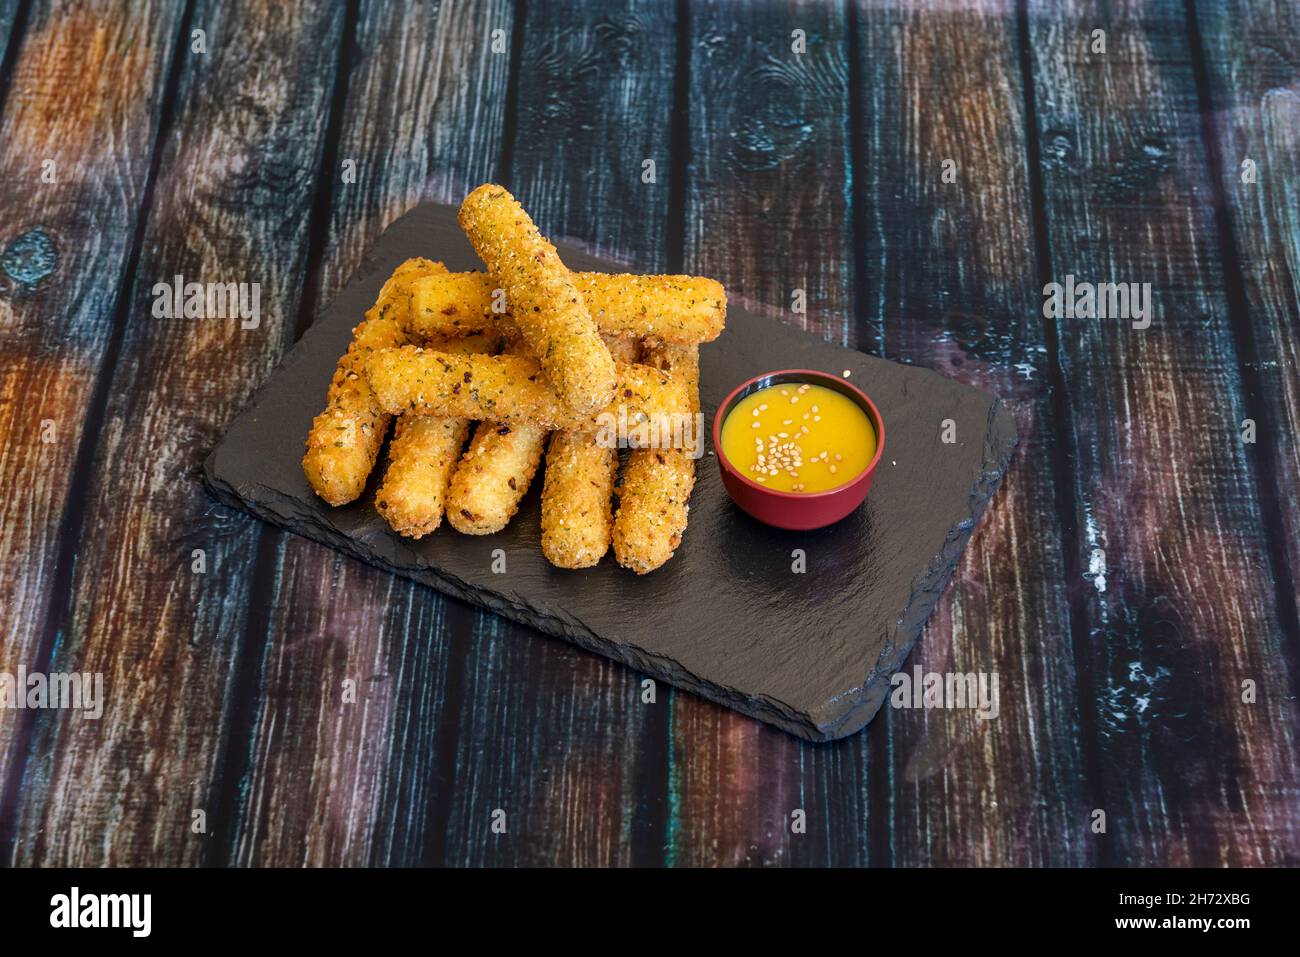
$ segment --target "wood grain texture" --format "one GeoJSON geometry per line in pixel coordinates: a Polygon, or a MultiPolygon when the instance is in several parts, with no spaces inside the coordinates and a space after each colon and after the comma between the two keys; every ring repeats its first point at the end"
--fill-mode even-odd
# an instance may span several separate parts
{"type": "MultiPolygon", "coordinates": [[[[1300,570],[1300,56],[1300,7],[1282,2],[1245,5],[1237,2],[1196,5],[1205,52],[1219,166],[1243,282],[1241,302],[1231,302],[1253,355],[1244,355],[1243,379],[1265,414],[1256,429],[1264,433],[1246,453],[1265,480],[1260,502],[1263,515],[1280,517],[1277,528],[1285,538],[1284,569],[1274,559],[1271,570],[1295,605],[1296,577],[1300,570]],[[1254,162],[1255,182],[1244,182],[1247,160],[1254,162]]],[[[1289,662],[1293,690],[1300,681],[1300,649],[1293,629],[1289,662]]]]}
{"type": "MultiPolygon", "coordinates": [[[[121,277],[126,265],[160,114],[159,98],[148,95],[164,81],[173,51],[179,10],[141,3],[115,17],[102,17],[85,3],[36,3],[14,64],[0,132],[0,268],[0,482],[0,542],[9,561],[0,581],[0,603],[6,611],[0,638],[0,671],[43,670],[58,627],[48,619],[56,585],[70,574],[69,555],[60,560],[59,531],[77,477],[74,469],[96,381],[109,348],[121,277]]],[[[34,711],[0,721],[0,768],[12,794],[23,757],[14,753],[15,738],[29,730],[34,711]]]]}
{"type": "Polygon", "coordinates": [[[1297,857],[1296,701],[1289,699],[1279,626],[1250,457],[1239,440],[1244,396],[1218,262],[1223,253],[1216,234],[1184,9],[1175,3],[1116,3],[1103,10],[1054,3],[1030,4],[1028,26],[1051,272],[1057,280],[1151,282],[1156,316],[1145,332],[1120,319],[1063,319],[1058,322],[1062,378],[1068,391],[1069,426],[1062,474],[1073,489],[1078,552],[1067,557],[1074,589],[1085,570],[1088,587],[1074,595],[1074,641],[1081,678],[1081,727],[1090,786],[1107,818],[1107,833],[1088,836],[1099,863],[1224,865],[1293,862],[1297,857]],[[1090,30],[1106,29],[1107,53],[1089,52],[1090,30]],[[1242,703],[1242,681],[1257,682],[1258,704],[1242,703]]]}
{"type": "Polygon", "coordinates": [[[208,836],[191,832],[192,810],[205,810],[210,835],[224,810],[210,801],[229,721],[234,674],[246,628],[258,525],[215,508],[198,481],[198,464],[225,424],[290,340],[309,238],[307,228],[342,23],[342,11],[332,2],[240,6],[198,3],[192,25],[206,31],[207,53],[189,51],[184,62],[174,129],[166,142],[138,269],[130,282],[131,305],[87,496],[88,521],[79,548],[72,607],[54,662],[55,669],[105,674],[108,719],[99,724],[56,711],[40,721],[32,761],[43,771],[24,794],[22,829],[37,838],[21,847],[21,863],[93,866],[108,864],[192,865],[203,861],[208,836]],[[259,282],[262,312],[258,328],[243,329],[238,318],[156,318],[152,286],[178,275],[188,282],[259,282]],[[193,573],[194,549],[204,550],[207,572],[193,573]]]}
{"type": "Polygon", "coordinates": [[[1013,1],[991,0],[937,15],[923,8],[900,9],[872,3],[858,4],[863,165],[855,169],[866,232],[861,251],[867,297],[857,305],[871,344],[891,359],[920,363],[997,395],[1014,408],[1021,440],[1013,465],[968,547],[956,575],[903,671],[998,675],[1000,707],[996,719],[979,720],[971,710],[896,710],[879,718],[888,736],[887,806],[873,814],[871,826],[892,865],[1078,865],[1090,862],[1082,839],[1087,808],[1076,738],[1077,694],[1051,468],[1057,442],[1038,290],[1018,39],[1013,1]],[[944,179],[944,162],[952,161],[952,183],[944,179]]]}
{"type": "MultiPolygon", "coordinates": [[[[467,645],[486,620],[481,612],[302,539],[280,536],[265,650],[255,673],[247,776],[238,789],[241,807],[229,854],[232,863],[272,866],[439,863],[443,862],[467,645]],[[359,688],[354,704],[343,702],[345,679],[359,688]]],[[[359,264],[365,250],[390,222],[424,197],[457,203],[474,185],[492,178],[501,152],[514,22],[512,4],[362,4],[338,150],[340,162],[355,161],[356,183],[335,182],[317,300],[330,300],[359,264]],[[504,31],[506,53],[491,52],[494,30],[504,31]]]]}
{"type": "Polygon", "coordinates": [[[19,6],[19,0],[0,0],[0,63],[4,62],[4,58],[8,53],[9,49],[12,45],[16,52],[17,44],[21,42],[20,31],[14,29],[19,6]]]}
{"type": "MultiPolygon", "coordinates": [[[[691,3],[689,9],[688,169],[685,218],[685,271],[713,277],[725,284],[730,299],[762,303],[788,320],[838,343],[852,342],[852,234],[848,205],[850,165],[847,20],[844,9],[817,3],[780,4],[766,0],[757,4],[691,3]],[[796,288],[806,292],[807,314],[789,311],[796,288]],[[806,53],[792,52],[794,30],[805,31],[806,53]]],[[[688,695],[675,695],[673,705],[668,864],[704,866],[801,862],[835,851],[841,863],[863,862],[866,844],[856,843],[872,809],[860,784],[865,764],[858,739],[817,748],[688,695]],[[808,810],[808,833],[795,838],[789,833],[792,810],[808,810]]]]}
{"type": "MultiPolygon", "coordinates": [[[[532,630],[490,616],[476,628],[466,656],[452,804],[447,817],[447,860],[459,864],[536,866],[557,863],[600,866],[660,863],[667,798],[667,715],[675,692],[660,684],[654,704],[641,703],[641,675],[601,657],[576,651],[532,630]],[[490,812],[499,807],[508,814],[508,834],[492,834],[490,812]],[[516,694],[500,695],[502,687],[518,689],[516,694]]],[[[502,172],[506,182],[547,236],[576,238],[593,251],[631,262],[635,271],[661,272],[667,269],[675,47],[673,6],[648,0],[623,0],[578,8],[557,1],[526,4],[511,166],[502,172]],[[655,182],[642,182],[643,159],[655,159],[655,182]]]]}

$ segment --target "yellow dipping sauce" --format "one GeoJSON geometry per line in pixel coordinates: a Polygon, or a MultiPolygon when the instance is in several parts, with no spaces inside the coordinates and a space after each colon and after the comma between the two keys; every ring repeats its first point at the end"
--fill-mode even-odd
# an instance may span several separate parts
{"type": "Polygon", "coordinates": [[[760,390],[739,401],[724,420],[721,431],[722,451],[733,466],[749,479],[783,492],[810,493],[825,491],[847,484],[863,471],[875,455],[877,438],[870,419],[858,404],[842,394],[824,386],[805,383],[783,383],[760,390]]]}

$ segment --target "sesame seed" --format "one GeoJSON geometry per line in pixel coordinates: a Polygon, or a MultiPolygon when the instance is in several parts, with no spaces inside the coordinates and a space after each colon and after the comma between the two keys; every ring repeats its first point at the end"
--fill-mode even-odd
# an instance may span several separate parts
{"type": "Polygon", "coordinates": [[[851,375],[851,370],[845,369],[842,373],[843,378],[849,378],[851,375]]]}
{"type": "Polygon", "coordinates": [[[836,461],[842,461],[842,455],[839,453],[835,453],[835,457],[836,461]]]}
{"type": "Polygon", "coordinates": [[[814,422],[817,422],[821,420],[821,416],[820,415],[816,415],[813,419],[814,422]]]}
{"type": "Polygon", "coordinates": [[[752,428],[759,428],[761,424],[757,421],[756,421],[752,423],[752,428]]]}
{"type": "Polygon", "coordinates": [[[759,415],[760,410],[756,408],[752,411],[752,415],[756,417],[759,415]]]}
{"type": "Polygon", "coordinates": [[[819,410],[819,408],[817,404],[813,404],[811,411],[816,414],[819,410]]]}
{"type": "Polygon", "coordinates": [[[788,419],[784,420],[782,424],[787,425],[788,425],[792,424],[792,420],[788,419]]]}
{"type": "Polygon", "coordinates": [[[837,467],[833,464],[832,463],[829,467],[829,471],[833,474],[837,471],[837,467]]]}
{"type": "Polygon", "coordinates": [[[759,411],[766,411],[768,407],[767,404],[761,404],[759,407],[759,411]]]}
{"type": "Polygon", "coordinates": [[[799,401],[799,397],[798,396],[794,396],[792,397],[791,398],[791,404],[795,404],[799,401]]]}

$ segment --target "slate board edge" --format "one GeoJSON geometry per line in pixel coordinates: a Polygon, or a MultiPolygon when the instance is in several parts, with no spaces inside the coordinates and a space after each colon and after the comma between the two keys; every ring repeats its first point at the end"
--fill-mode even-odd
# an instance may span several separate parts
{"type": "Polygon", "coordinates": [[[970,518],[957,523],[951,528],[938,556],[925,573],[913,581],[910,599],[896,623],[892,636],[886,641],[876,665],[859,690],[836,697],[810,716],[819,733],[809,740],[824,741],[846,737],[860,730],[873,718],[888,696],[891,678],[900,668],[912,650],[952,575],[988,504],[997,490],[1019,443],[1014,418],[1004,403],[996,397],[990,406],[984,441],[982,470],[970,496],[970,518]]]}
{"type": "Polygon", "coordinates": [[[294,499],[266,486],[237,489],[219,479],[213,472],[215,452],[207,457],[203,467],[204,485],[217,500],[297,534],[300,527],[311,527],[313,534],[306,536],[371,564],[551,635],[565,639],[657,679],[773,725],[809,741],[824,742],[852,735],[866,725],[881,707],[888,693],[890,678],[910,652],[956,566],[962,552],[999,483],[1018,442],[1012,417],[997,399],[991,405],[984,445],[984,466],[970,499],[970,518],[953,526],[938,559],[913,584],[911,597],[877,663],[858,690],[835,697],[814,713],[806,714],[765,696],[739,695],[725,687],[702,680],[672,659],[626,644],[614,644],[584,628],[560,618],[536,613],[527,606],[485,593],[431,567],[417,572],[396,566],[298,508],[294,499]]]}

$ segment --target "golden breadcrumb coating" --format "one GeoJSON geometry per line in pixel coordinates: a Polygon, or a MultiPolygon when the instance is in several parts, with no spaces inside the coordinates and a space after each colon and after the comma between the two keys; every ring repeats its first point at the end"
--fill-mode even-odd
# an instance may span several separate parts
{"type": "Polygon", "coordinates": [[[601,338],[580,293],[552,244],[544,237],[514,197],[500,185],[487,184],[472,191],[461,205],[458,221],[496,282],[505,292],[509,310],[562,404],[579,417],[593,414],[611,402],[617,382],[615,364],[601,338]]]}
{"type": "Polygon", "coordinates": [[[554,565],[564,568],[584,568],[596,565],[609,549],[613,524],[612,499],[618,464],[618,452],[615,446],[598,443],[595,434],[573,431],[561,431],[554,434],[547,452],[542,504],[541,544],[544,555],[554,565]]]}
{"type": "MultiPolygon", "coordinates": [[[[418,539],[435,531],[441,524],[451,475],[468,433],[470,421],[464,418],[404,415],[398,417],[388,451],[388,463],[383,482],[375,497],[376,508],[392,529],[402,536],[418,539]]],[[[493,352],[498,344],[496,336],[481,335],[459,339],[439,341],[438,347],[450,353],[493,352]]]]}
{"type": "MultiPolygon", "coordinates": [[[[716,280],[684,275],[647,275],[577,272],[570,274],[601,334],[657,340],[680,344],[696,344],[714,340],[721,332],[725,323],[726,303],[725,289],[716,280]]],[[[422,278],[412,285],[411,314],[412,329],[416,336],[462,335],[498,326],[506,312],[493,312],[494,281],[487,273],[465,272],[422,278]]],[[[509,306],[507,297],[497,299],[509,306]]]]}
{"type": "Polygon", "coordinates": [[[389,415],[378,408],[362,370],[366,356],[375,350],[400,346],[407,342],[410,319],[410,283],[416,279],[446,270],[442,264],[413,258],[400,265],[384,285],[374,306],[367,312],[363,321],[355,328],[348,349],[338,363],[328,391],[326,408],[315,418],[307,438],[302,468],[315,493],[334,507],[351,502],[362,494],[389,425],[389,415]]]}
{"type": "Polygon", "coordinates": [[[610,417],[637,424],[640,429],[672,429],[672,417],[689,412],[687,391],[670,375],[642,364],[616,365],[617,392],[614,399],[595,415],[578,416],[562,404],[543,375],[535,358],[520,356],[457,356],[410,345],[373,352],[365,361],[366,374],[381,409],[390,414],[413,412],[494,421],[531,422],[541,427],[599,431],[610,417]]]}
{"type": "MultiPolygon", "coordinates": [[[[689,499],[696,479],[695,462],[686,451],[672,448],[637,449],[629,457],[624,472],[613,532],[614,553],[619,564],[639,574],[645,574],[660,567],[670,559],[681,542],[688,521],[689,499]]],[[[647,352],[643,362],[670,372],[688,391],[692,412],[699,412],[699,361],[698,346],[661,345],[647,352]]]]}

